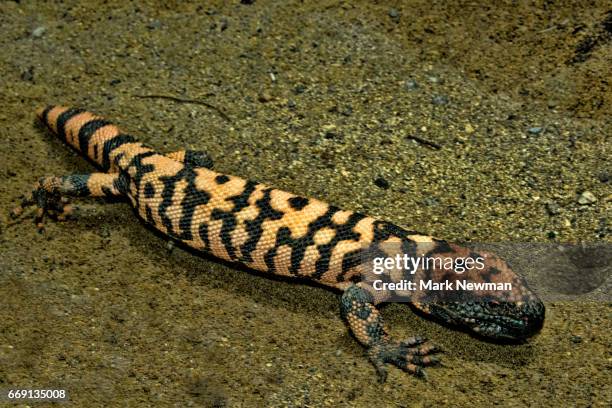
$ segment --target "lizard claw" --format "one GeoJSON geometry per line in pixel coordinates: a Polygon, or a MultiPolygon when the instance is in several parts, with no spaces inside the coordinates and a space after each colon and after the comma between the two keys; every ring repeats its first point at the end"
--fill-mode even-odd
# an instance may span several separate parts
{"type": "Polygon", "coordinates": [[[390,363],[415,376],[421,378],[427,378],[423,367],[432,366],[440,363],[440,359],[434,354],[441,351],[437,346],[430,344],[424,344],[427,339],[420,337],[416,337],[400,342],[391,341],[387,338],[376,344],[371,347],[368,352],[369,359],[374,365],[377,371],[380,383],[385,382],[387,376],[386,363],[390,363]]]}

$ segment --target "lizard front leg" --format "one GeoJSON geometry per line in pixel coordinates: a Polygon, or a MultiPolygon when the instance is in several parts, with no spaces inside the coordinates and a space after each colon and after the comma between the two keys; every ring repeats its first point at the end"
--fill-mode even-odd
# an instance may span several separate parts
{"type": "Polygon", "coordinates": [[[440,350],[436,346],[425,344],[426,339],[421,337],[413,337],[403,341],[397,341],[391,338],[388,334],[379,311],[375,307],[373,298],[369,292],[361,287],[353,284],[345,290],[341,300],[341,315],[347,322],[351,331],[357,340],[367,349],[368,357],[377,370],[380,382],[385,382],[387,374],[385,364],[390,363],[395,365],[407,372],[419,377],[424,377],[423,367],[436,364],[440,361],[434,354],[440,350]]]}
{"type": "Polygon", "coordinates": [[[16,218],[22,214],[25,208],[35,205],[38,209],[35,219],[39,231],[44,230],[44,216],[50,216],[60,221],[66,218],[74,211],[74,207],[69,203],[69,197],[111,197],[122,196],[126,193],[120,173],[94,173],[92,174],[80,174],[57,177],[53,176],[40,178],[30,195],[25,198],[20,205],[12,211],[12,217],[16,218]]]}

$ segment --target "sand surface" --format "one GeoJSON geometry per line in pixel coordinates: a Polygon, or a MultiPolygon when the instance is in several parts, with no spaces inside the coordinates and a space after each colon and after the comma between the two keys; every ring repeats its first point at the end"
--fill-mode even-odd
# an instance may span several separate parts
{"type": "MultiPolygon", "coordinates": [[[[361,348],[349,335],[339,315],[338,295],[323,288],[272,280],[179,248],[169,251],[163,238],[146,229],[127,205],[87,201],[77,221],[50,223],[42,236],[29,221],[11,225],[7,214],[40,176],[91,172],[94,168],[34,122],[34,109],[45,104],[77,105],[105,115],[162,152],[188,148],[209,151],[217,169],[392,221],[396,224],[454,241],[610,243],[612,13],[604,0],[580,7],[506,4],[490,7],[467,1],[460,6],[423,2],[275,2],[258,0],[249,5],[238,2],[147,2],[139,5],[122,2],[0,2],[0,177],[0,387],[52,387],[68,389],[72,406],[398,406],[609,406],[611,402],[611,303],[594,299],[590,289],[568,301],[548,301],[544,331],[526,345],[490,344],[415,316],[405,305],[389,305],[382,312],[395,336],[423,335],[445,348],[444,367],[428,369],[428,381],[420,381],[392,367],[386,384],[380,385],[361,348]],[[162,95],[205,101],[205,105],[142,96],[162,95]]],[[[592,249],[584,258],[598,258],[599,252],[592,249]]],[[[597,278],[609,284],[609,272],[597,278]]],[[[531,271],[537,281],[548,279],[531,271]]]]}

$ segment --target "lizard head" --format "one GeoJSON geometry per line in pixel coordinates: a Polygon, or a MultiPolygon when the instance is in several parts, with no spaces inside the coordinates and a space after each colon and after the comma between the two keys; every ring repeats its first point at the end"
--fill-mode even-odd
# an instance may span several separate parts
{"type": "Polygon", "coordinates": [[[505,341],[522,341],[539,332],[543,325],[545,310],[544,304],[528,286],[524,278],[514,272],[506,262],[494,254],[482,251],[476,252],[467,248],[442,241],[438,241],[435,249],[429,253],[431,256],[454,260],[454,269],[434,267],[417,272],[416,280],[429,280],[433,283],[451,282],[452,290],[434,291],[433,287],[419,291],[413,299],[414,307],[435,319],[489,339],[505,341]],[[465,268],[467,258],[475,260],[471,268],[465,268]],[[464,265],[458,272],[457,265],[464,265]]]}
{"type": "Polygon", "coordinates": [[[521,341],[538,333],[542,327],[544,319],[544,304],[540,301],[515,302],[488,300],[483,301],[434,303],[424,304],[415,304],[416,308],[437,320],[471,331],[477,335],[494,340],[521,341]]]}

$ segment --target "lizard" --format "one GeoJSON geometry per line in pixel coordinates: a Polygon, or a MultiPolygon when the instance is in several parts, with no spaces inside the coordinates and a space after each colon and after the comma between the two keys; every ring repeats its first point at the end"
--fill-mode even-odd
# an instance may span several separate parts
{"type": "MultiPolygon", "coordinates": [[[[425,367],[439,364],[441,349],[420,335],[398,340],[390,335],[377,306],[389,300],[394,291],[376,291],[363,273],[364,256],[371,247],[388,254],[383,245],[398,245],[405,253],[457,259],[472,255],[483,258],[483,269],[469,269],[462,277],[473,282],[512,282],[511,291],[468,292],[470,298],[464,301],[431,297],[432,290],[415,291],[409,298],[410,306],[422,315],[485,339],[522,342],[539,332],[543,325],[545,310],[544,304],[507,262],[491,252],[476,252],[466,247],[402,228],[389,222],[334,206],[317,199],[303,197],[236,176],[215,172],[211,157],[203,151],[189,150],[160,154],[110,122],[86,110],[52,105],[37,110],[37,116],[46,127],[92,162],[101,172],[42,177],[12,212],[13,218],[19,218],[27,207],[37,207],[35,222],[42,232],[45,218],[66,219],[75,208],[69,201],[77,197],[127,198],[140,218],[170,238],[196,250],[211,253],[216,257],[265,273],[310,280],[341,292],[340,314],[354,337],[364,347],[382,382],[386,380],[388,363],[418,377],[425,377],[425,367]]],[[[453,279],[443,267],[420,268],[412,279],[427,277],[437,283],[453,279]]]]}

